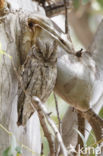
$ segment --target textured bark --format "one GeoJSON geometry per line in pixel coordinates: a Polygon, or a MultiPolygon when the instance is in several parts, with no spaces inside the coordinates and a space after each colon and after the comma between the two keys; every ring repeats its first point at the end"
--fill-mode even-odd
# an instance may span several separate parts
{"type": "MultiPolygon", "coordinates": [[[[83,117],[82,117],[80,113],[78,113],[78,129],[80,133],[84,136],[85,136],[85,121],[83,117]]],[[[78,149],[78,145],[80,145],[80,147],[81,147],[85,146],[83,145],[83,141],[81,137],[78,135],[77,149],[78,149]]]]}
{"type": "Polygon", "coordinates": [[[91,125],[93,129],[95,134],[96,134],[97,141],[100,141],[101,137],[103,138],[103,120],[100,118],[99,118],[97,114],[95,114],[91,109],[89,110],[85,113],[83,113],[83,115],[88,121],[91,125]]]}
{"type": "MultiPolygon", "coordinates": [[[[6,56],[0,54],[1,59],[0,60],[0,123],[6,128],[10,131],[13,132],[17,139],[17,143],[24,144],[29,147],[34,151],[36,156],[40,154],[41,148],[41,147],[40,126],[38,116],[36,112],[34,114],[28,122],[26,126],[22,127],[23,126],[18,127],[16,123],[17,121],[17,95],[18,81],[12,65],[11,60],[8,56],[4,55],[6,56]]],[[[16,0],[11,1],[13,2],[9,1],[11,8],[8,8],[8,13],[7,11],[4,17],[2,13],[2,15],[0,18],[0,42],[2,46],[2,50],[6,52],[8,55],[12,56],[12,60],[14,61],[14,64],[17,69],[20,65],[20,52],[19,47],[18,40],[20,33],[19,17],[18,16],[15,12],[16,8],[18,11],[21,7],[26,12],[34,11],[38,11],[37,9],[37,4],[29,0],[26,1],[26,4],[25,0],[21,0],[17,2],[16,0]],[[14,10],[14,12],[11,11],[14,10]]],[[[2,153],[9,145],[11,141],[11,137],[9,137],[1,128],[0,131],[0,155],[2,155],[2,153]]],[[[23,150],[23,156],[32,156],[31,152],[27,150],[23,150]]],[[[43,15],[44,11],[41,9],[38,10],[42,10],[41,12],[43,15]]]]}

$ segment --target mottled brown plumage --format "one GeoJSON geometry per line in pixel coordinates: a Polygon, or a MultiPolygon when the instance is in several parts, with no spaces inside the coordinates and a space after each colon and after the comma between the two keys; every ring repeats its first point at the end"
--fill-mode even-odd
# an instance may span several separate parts
{"type": "Polygon", "coordinates": [[[20,75],[20,79],[21,83],[19,83],[18,96],[18,120],[17,124],[20,125],[25,125],[27,121],[33,113],[34,111],[31,105],[31,97],[33,96],[37,96],[43,103],[46,102],[47,99],[51,93],[54,87],[56,80],[57,73],[56,62],[57,59],[56,54],[56,48],[57,46],[55,41],[45,43],[38,41],[37,44],[37,46],[32,47],[32,48],[27,57],[24,63],[21,68],[20,75]]]}

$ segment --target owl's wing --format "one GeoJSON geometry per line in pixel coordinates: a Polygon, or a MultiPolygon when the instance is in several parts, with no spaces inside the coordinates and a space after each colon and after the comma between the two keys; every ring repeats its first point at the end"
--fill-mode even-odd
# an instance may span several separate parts
{"type": "Polygon", "coordinates": [[[90,52],[92,56],[92,57],[95,61],[98,75],[100,80],[103,81],[103,19],[99,26],[96,34],[95,35],[95,36],[92,47],[91,46],[90,52]]]}
{"type": "Polygon", "coordinates": [[[21,68],[20,75],[20,80],[18,90],[18,104],[17,108],[18,112],[18,120],[17,124],[20,125],[24,123],[22,123],[23,121],[23,115],[24,107],[28,107],[26,105],[26,103],[30,103],[29,100],[31,98],[27,97],[26,92],[27,94],[27,90],[32,78],[34,70],[32,67],[32,62],[33,58],[31,54],[30,56],[31,52],[30,51],[29,56],[27,56],[26,60],[22,66],[21,68]]]}

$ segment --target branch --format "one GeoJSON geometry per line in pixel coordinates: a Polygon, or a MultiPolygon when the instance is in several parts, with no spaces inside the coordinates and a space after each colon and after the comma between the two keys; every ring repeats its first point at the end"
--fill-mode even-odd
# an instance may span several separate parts
{"type": "Polygon", "coordinates": [[[66,0],[64,0],[65,12],[65,33],[68,34],[68,11],[67,4],[66,0]]]}
{"type": "MultiPolygon", "coordinates": [[[[58,128],[61,135],[62,137],[62,123],[60,118],[60,114],[59,111],[57,98],[54,92],[54,97],[56,109],[57,114],[58,124],[59,125],[58,128]]],[[[60,151],[60,145],[57,144],[56,152],[56,156],[58,156],[60,151]]]]}
{"type": "Polygon", "coordinates": [[[103,119],[102,119],[91,109],[90,108],[87,112],[83,113],[82,112],[82,116],[84,116],[84,118],[88,120],[88,121],[92,127],[97,139],[97,141],[101,140],[102,137],[103,139],[103,119]]]}
{"type": "Polygon", "coordinates": [[[59,131],[61,135],[62,134],[61,127],[61,123],[62,123],[60,118],[60,114],[58,108],[58,103],[57,98],[54,92],[54,97],[56,108],[57,115],[58,121],[59,125],[58,123],[59,127],[59,131]]]}
{"type": "MultiPolygon", "coordinates": [[[[78,117],[78,129],[80,133],[84,136],[85,134],[84,135],[85,131],[85,120],[78,111],[77,115],[78,117]]],[[[78,145],[80,145],[81,149],[84,145],[83,144],[83,140],[81,138],[79,134],[78,135],[78,140],[76,149],[78,150],[78,145]]]]}
{"type": "Polygon", "coordinates": [[[35,106],[37,110],[39,117],[41,125],[43,129],[44,134],[47,139],[49,146],[50,152],[52,155],[50,156],[55,156],[55,142],[51,133],[49,129],[45,120],[45,116],[42,111],[42,110],[35,106]]]}
{"type": "Polygon", "coordinates": [[[38,113],[38,115],[41,111],[41,115],[45,116],[45,118],[46,118],[48,123],[52,129],[55,134],[56,137],[58,142],[60,145],[63,155],[63,156],[67,156],[67,154],[68,156],[67,151],[64,144],[61,136],[56,126],[49,116],[48,112],[46,108],[37,97],[34,96],[32,99],[33,106],[37,109],[38,113]]]}
{"type": "MultiPolygon", "coordinates": [[[[92,41],[93,39],[93,33],[92,33],[88,24],[88,13],[86,11],[90,9],[88,8],[91,6],[86,5],[85,6],[81,6],[81,7],[85,7],[85,11],[84,13],[81,18],[77,16],[76,12],[77,11],[73,10],[68,14],[69,22],[69,23],[73,28],[77,36],[80,41],[84,46],[84,47],[88,48],[88,47],[92,41]]],[[[66,13],[65,12],[65,9],[64,2],[62,1],[58,2],[55,4],[51,4],[53,5],[46,6],[45,10],[48,17],[56,16],[62,14],[66,13]]],[[[69,8],[69,2],[66,2],[66,8],[69,8]]]]}
{"type": "MultiPolygon", "coordinates": [[[[45,7],[46,15],[49,17],[55,16],[59,14],[64,13],[65,10],[64,3],[63,1],[59,2],[55,3],[57,4],[52,4],[48,6],[45,7]]],[[[66,4],[69,5],[69,4],[70,3],[66,4]]]]}

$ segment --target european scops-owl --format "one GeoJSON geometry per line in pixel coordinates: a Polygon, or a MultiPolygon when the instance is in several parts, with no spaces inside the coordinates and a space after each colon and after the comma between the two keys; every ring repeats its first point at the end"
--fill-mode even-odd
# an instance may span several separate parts
{"type": "Polygon", "coordinates": [[[43,43],[43,40],[42,42],[38,40],[36,46],[33,46],[30,52],[29,52],[25,61],[21,68],[20,73],[20,81],[18,91],[18,120],[17,124],[20,125],[25,125],[27,121],[34,112],[34,111],[31,105],[31,98],[32,96],[36,96],[44,103],[45,103],[52,91],[55,85],[57,74],[57,70],[56,65],[57,59],[56,52],[57,46],[56,41],[53,40],[52,42],[43,43]]]}

